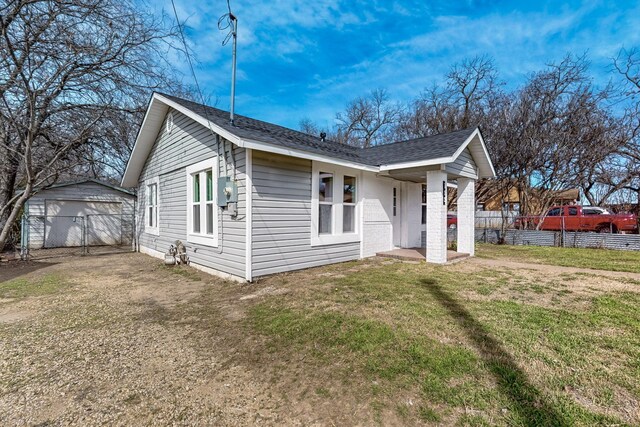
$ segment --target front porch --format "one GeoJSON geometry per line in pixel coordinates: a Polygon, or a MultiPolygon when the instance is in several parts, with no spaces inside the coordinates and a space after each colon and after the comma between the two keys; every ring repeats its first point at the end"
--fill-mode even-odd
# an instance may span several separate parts
{"type": "MultiPolygon", "coordinates": [[[[418,261],[425,260],[426,256],[426,248],[400,248],[392,250],[377,253],[376,256],[409,261],[418,261]]],[[[457,262],[469,257],[470,255],[465,253],[461,253],[456,251],[448,250],[447,253],[447,263],[452,263],[457,262]]]]}
{"type": "Polygon", "coordinates": [[[393,242],[391,251],[383,251],[383,256],[406,257],[413,259],[420,258],[432,263],[446,263],[456,259],[473,256],[475,251],[475,219],[476,201],[475,197],[476,183],[478,179],[496,176],[494,171],[479,130],[475,130],[462,144],[457,143],[448,148],[448,152],[443,151],[443,156],[425,161],[419,160],[380,166],[380,174],[396,181],[393,191],[393,242]],[[455,230],[453,217],[449,222],[449,188],[454,188],[456,193],[455,200],[456,207],[455,230]],[[448,251],[448,231],[455,233],[456,251],[448,251]]]}

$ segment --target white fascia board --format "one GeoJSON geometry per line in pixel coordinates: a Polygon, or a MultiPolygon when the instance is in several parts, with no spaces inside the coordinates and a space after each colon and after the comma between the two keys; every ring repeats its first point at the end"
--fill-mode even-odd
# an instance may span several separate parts
{"type": "Polygon", "coordinates": [[[421,160],[409,162],[392,164],[382,165],[380,167],[380,171],[387,171],[400,169],[411,168],[444,164],[453,162],[456,159],[453,157],[443,157],[439,158],[426,160],[421,160]]]}
{"type": "Polygon", "coordinates": [[[256,149],[254,150],[262,151],[289,156],[327,163],[339,166],[355,169],[375,172],[379,172],[380,168],[363,164],[351,162],[311,153],[304,151],[284,147],[253,140],[243,139],[245,148],[256,149]]]}
{"type": "MultiPolygon", "coordinates": [[[[477,127],[474,132],[470,135],[454,154],[452,157],[454,161],[468,146],[476,136],[477,136],[484,154],[486,162],[489,165],[491,176],[487,176],[487,174],[482,175],[483,178],[494,178],[496,175],[495,170],[492,163],[485,145],[484,140],[481,133],[477,127]]],[[[476,161],[476,165],[477,164],[481,163],[476,161]]],[[[479,177],[482,174],[478,173],[479,177]]]]}
{"type": "Polygon", "coordinates": [[[127,188],[137,186],[140,172],[148,154],[146,154],[144,159],[139,160],[136,158],[140,157],[140,141],[146,137],[149,132],[147,129],[149,125],[148,122],[150,113],[155,107],[154,99],[155,97],[155,93],[150,102],[139,130],[130,156],[121,182],[121,186],[127,188]],[[135,165],[139,165],[140,170],[135,178],[130,175],[134,173],[132,169],[135,165]],[[142,161],[142,165],[138,164],[142,161]]]}
{"type": "Polygon", "coordinates": [[[481,146],[486,157],[488,163],[490,167],[491,173],[492,176],[488,176],[487,178],[495,178],[496,176],[495,168],[494,167],[490,157],[483,138],[481,132],[478,131],[478,135],[481,146]]]}
{"type": "Polygon", "coordinates": [[[179,112],[199,123],[213,131],[215,133],[221,136],[227,140],[241,147],[244,147],[243,140],[237,136],[233,134],[196,113],[178,103],[158,94],[154,94],[154,98],[159,100],[179,112]]]}
{"type": "Polygon", "coordinates": [[[443,166],[448,163],[454,162],[473,140],[477,136],[484,154],[486,162],[489,166],[491,175],[487,177],[487,174],[482,175],[482,177],[492,178],[496,176],[495,171],[479,129],[475,129],[472,133],[461,145],[452,156],[420,161],[415,161],[402,163],[382,165],[380,167],[380,171],[385,171],[408,168],[437,165],[439,164],[443,166]]]}

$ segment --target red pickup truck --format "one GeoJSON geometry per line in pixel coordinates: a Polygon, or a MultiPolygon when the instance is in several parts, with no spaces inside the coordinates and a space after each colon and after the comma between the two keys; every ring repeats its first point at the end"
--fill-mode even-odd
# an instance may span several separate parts
{"type": "Polygon", "coordinates": [[[638,233],[638,223],[637,216],[632,214],[612,214],[604,209],[595,207],[584,207],[576,205],[551,207],[544,216],[523,216],[516,219],[514,225],[516,229],[533,229],[555,231],[565,230],[566,231],[588,231],[606,233],[638,233]]]}

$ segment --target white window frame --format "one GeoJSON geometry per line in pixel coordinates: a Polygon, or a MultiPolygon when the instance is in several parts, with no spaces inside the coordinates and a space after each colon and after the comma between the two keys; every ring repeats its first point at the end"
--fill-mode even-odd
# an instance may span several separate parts
{"type": "Polygon", "coordinates": [[[361,227],[360,214],[362,207],[362,173],[357,170],[341,167],[336,165],[313,161],[312,166],[311,230],[311,246],[320,246],[356,242],[361,242],[361,227]],[[331,234],[319,234],[319,184],[321,172],[329,173],[333,173],[333,196],[331,230],[331,234]],[[356,199],[354,216],[355,218],[355,228],[354,232],[343,233],[343,184],[345,175],[356,178],[356,199]]]}
{"type": "Polygon", "coordinates": [[[187,242],[194,243],[214,247],[218,247],[219,219],[219,209],[217,203],[218,181],[219,170],[217,156],[186,167],[187,207],[186,211],[187,217],[187,242]],[[192,176],[199,173],[203,177],[200,181],[200,211],[201,227],[199,233],[193,233],[193,185],[192,176]],[[206,172],[212,169],[213,213],[213,234],[206,234],[206,172]]]}
{"type": "Polygon", "coordinates": [[[143,219],[144,217],[144,229],[145,233],[151,234],[159,236],[160,232],[159,222],[160,214],[159,216],[160,208],[159,210],[160,202],[160,185],[159,176],[152,178],[145,181],[145,201],[143,219]],[[154,226],[149,226],[149,208],[154,205],[149,206],[149,190],[151,186],[155,186],[156,190],[156,203],[154,207],[154,222],[153,220],[154,226]]]}

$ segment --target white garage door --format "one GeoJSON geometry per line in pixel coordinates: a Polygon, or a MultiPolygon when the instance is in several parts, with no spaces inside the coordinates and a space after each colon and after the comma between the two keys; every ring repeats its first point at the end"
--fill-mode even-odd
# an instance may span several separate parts
{"type": "Polygon", "coordinates": [[[99,202],[68,200],[46,200],[45,247],[50,248],[59,247],[82,246],[82,224],[86,222],[86,237],[88,245],[113,245],[121,243],[122,218],[120,214],[122,209],[121,203],[115,202],[99,202]]]}

